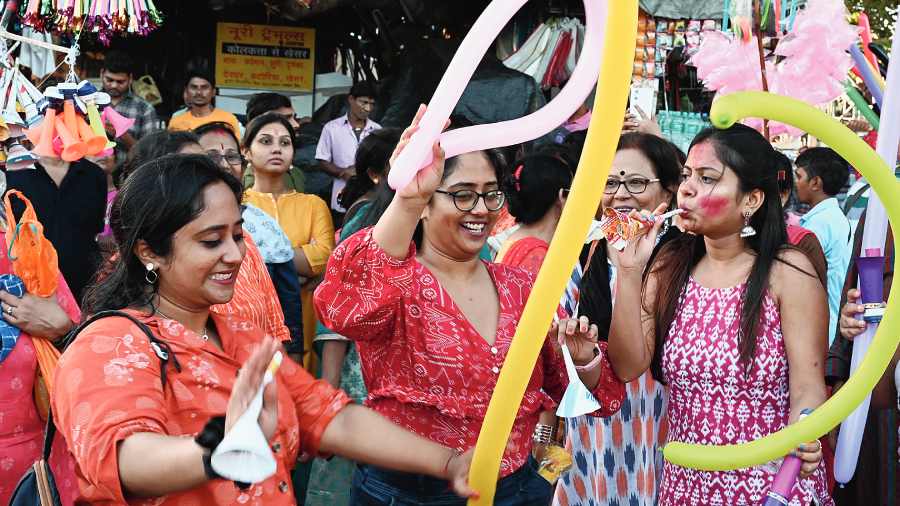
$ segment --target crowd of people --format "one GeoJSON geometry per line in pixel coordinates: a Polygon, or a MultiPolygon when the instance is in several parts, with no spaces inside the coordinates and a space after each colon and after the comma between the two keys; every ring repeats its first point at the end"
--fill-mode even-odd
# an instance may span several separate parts
{"type": "MultiPolygon", "coordinates": [[[[0,504],[7,504],[20,477],[40,457],[48,411],[58,431],[51,463],[63,504],[164,504],[455,505],[479,494],[467,482],[472,453],[507,352],[570,195],[591,114],[612,119],[620,112],[578,110],[564,136],[515,148],[471,152],[446,159],[439,143],[432,147],[433,160],[407,187],[393,190],[386,183],[393,160],[405,149],[426,110],[422,105],[406,130],[384,128],[370,119],[378,94],[369,82],[352,87],[341,115],[324,124],[311,170],[298,167],[300,119],[286,96],[262,92],[248,101],[245,124],[215,105],[215,81],[203,72],[191,72],[184,89],[185,108],[163,130],[153,108],[131,93],[131,62],[124,54],[109,54],[100,77],[118,112],[137,120],[110,156],[74,162],[42,157],[34,169],[5,172],[7,191],[21,192],[0,224],[0,239],[32,208],[59,258],[58,287],[54,296],[0,294],[1,319],[22,332],[0,351],[0,504]],[[252,485],[222,478],[211,464],[211,454],[251,403],[279,349],[289,356],[263,391],[259,423],[277,464],[273,477],[252,485]],[[41,401],[36,341],[65,345],[47,400],[41,401]]],[[[608,208],[638,218],[680,210],[619,250],[593,235],[586,240],[536,363],[519,365],[533,370],[502,456],[494,505],[760,505],[780,463],[730,471],[698,471],[663,461],[660,450],[668,441],[720,445],[754,441],[797,421],[803,411],[817,408],[847,379],[851,341],[865,329],[854,270],[866,217],[853,229],[838,200],[854,170],[829,147],[810,147],[792,161],[747,125],[701,131],[685,153],[664,138],[652,119],[627,117],[603,190],[597,222],[608,208]],[[554,413],[570,381],[561,347],[570,350],[577,374],[601,407],[594,413],[562,420],[554,413]],[[560,450],[572,463],[557,470],[560,450]]],[[[836,490],[832,470],[834,434],[801,445],[792,452],[803,464],[787,500],[793,505],[897,504],[897,388],[893,378],[900,351],[875,391],[856,480],[836,490]]],[[[0,274],[14,273],[13,258],[6,247],[0,254],[0,274]]],[[[467,126],[467,118],[453,116],[448,128],[467,126]]],[[[892,266],[891,236],[883,254],[892,266]]]]}

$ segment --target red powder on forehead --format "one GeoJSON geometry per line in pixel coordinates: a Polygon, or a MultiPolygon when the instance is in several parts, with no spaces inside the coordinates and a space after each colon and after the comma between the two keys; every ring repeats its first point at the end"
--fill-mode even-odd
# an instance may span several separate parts
{"type": "Polygon", "coordinates": [[[710,196],[704,196],[699,201],[699,206],[704,210],[707,215],[712,216],[719,215],[724,211],[728,204],[728,197],[710,196]]]}

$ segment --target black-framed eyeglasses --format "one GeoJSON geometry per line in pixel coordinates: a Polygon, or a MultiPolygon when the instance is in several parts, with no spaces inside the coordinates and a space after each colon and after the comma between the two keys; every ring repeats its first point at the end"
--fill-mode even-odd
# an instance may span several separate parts
{"type": "Polygon", "coordinates": [[[502,190],[493,190],[482,193],[476,192],[472,190],[459,190],[451,192],[443,190],[436,190],[436,193],[447,195],[451,197],[456,208],[462,212],[468,212],[472,210],[477,206],[479,199],[483,199],[486,207],[488,211],[493,212],[500,210],[503,206],[505,202],[505,195],[502,190]]]}
{"type": "Polygon", "coordinates": [[[241,154],[234,152],[230,152],[223,155],[220,151],[211,150],[206,153],[212,161],[217,165],[221,165],[223,161],[227,162],[230,165],[241,165],[246,161],[241,154]]]}
{"type": "Polygon", "coordinates": [[[635,177],[623,180],[612,178],[608,178],[605,185],[604,193],[608,195],[615,195],[623,183],[628,192],[633,195],[641,194],[646,191],[648,184],[659,182],[659,178],[650,179],[639,177],[635,177]]]}

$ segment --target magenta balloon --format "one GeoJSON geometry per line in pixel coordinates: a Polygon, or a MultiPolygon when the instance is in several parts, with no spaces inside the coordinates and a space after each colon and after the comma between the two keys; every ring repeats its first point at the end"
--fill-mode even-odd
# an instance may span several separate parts
{"type": "Polygon", "coordinates": [[[431,146],[438,137],[447,157],[475,151],[522,143],[542,136],[561,125],[572,115],[591,93],[600,72],[603,43],[602,27],[606,17],[606,4],[597,0],[584,0],[586,24],[586,33],[582,53],[568,83],[553,100],[537,111],[519,119],[490,124],[473,126],[451,131],[441,134],[444,125],[454,109],[481,60],[505,25],[527,0],[493,0],[476,22],[461,44],[437,88],[420,123],[418,131],[391,167],[388,182],[393,189],[405,187],[421,169],[429,164],[432,158],[431,146]]]}

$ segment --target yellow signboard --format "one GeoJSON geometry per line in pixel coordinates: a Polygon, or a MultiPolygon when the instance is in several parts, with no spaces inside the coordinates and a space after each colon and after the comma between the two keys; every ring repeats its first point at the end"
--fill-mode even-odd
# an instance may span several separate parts
{"type": "Polygon", "coordinates": [[[216,65],[216,83],[218,87],[295,91],[312,91],[314,83],[315,49],[315,29],[233,23],[217,23],[216,65]]]}

